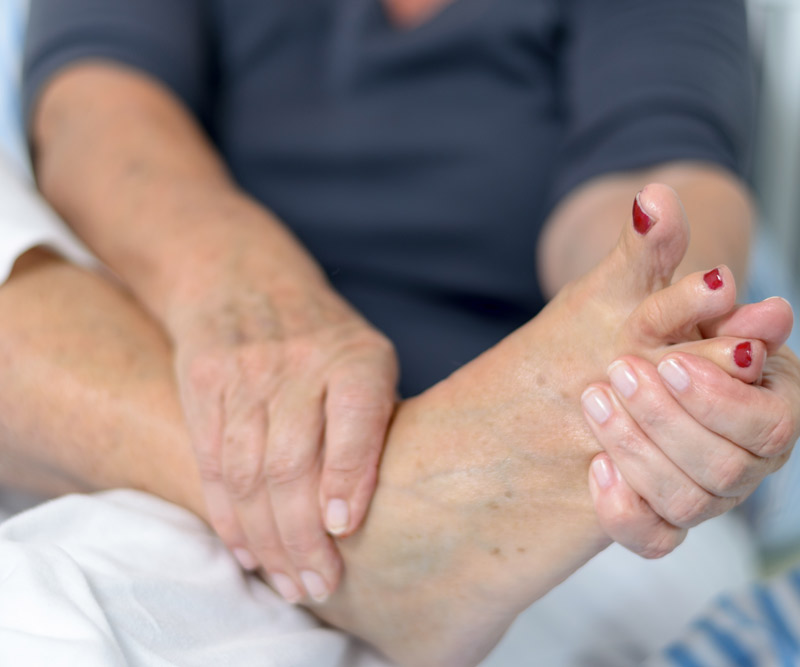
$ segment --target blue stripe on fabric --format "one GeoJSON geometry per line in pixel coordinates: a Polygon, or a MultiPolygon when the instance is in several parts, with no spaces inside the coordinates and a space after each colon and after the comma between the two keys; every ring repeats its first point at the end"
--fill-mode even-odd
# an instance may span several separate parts
{"type": "Polygon", "coordinates": [[[776,653],[785,667],[791,667],[796,664],[795,660],[799,648],[797,640],[788,626],[778,607],[776,602],[769,590],[759,586],[755,591],[754,596],[769,623],[769,635],[775,648],[776,653]]]}
{"type": "Polygon", "coordinates": [[[698,629],[706,633],[713,643],[726,657],[729,661],[728,665],[739,667],[757,667],[756,663],[752,659],[742,645],[738,643],[735,637],[715,625],[709,619],[703,619],[698,621],[694,624],[698,629]]]}
{"type": "Polygon", "coordinates": [[[702,663],[698,662],[692,654],[688,646],[682,643],[676,643],[667,648],[664,653],[665,657],[676,665],[676,667],[704,667],[702,663]]]}
{"type": "Polygon", "coordinates": [[[745,627],[751,628],[757,625],[756,621],[743,611],[730,596],[724,595],[718,599],[717,603],[720,609],[726,613],[737,623],[745,627]]]}

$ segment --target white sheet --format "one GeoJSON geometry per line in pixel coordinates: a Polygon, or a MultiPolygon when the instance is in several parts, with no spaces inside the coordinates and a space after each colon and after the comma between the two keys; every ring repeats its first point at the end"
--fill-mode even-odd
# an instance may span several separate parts
{"type": "MultiPolygon", "coordinates": [[[[116,491],[90,496],[70,496],[25,512],[0,525],[0,665],[34,667],[82,666],[183,667],[377,667],[385,665],[375,654],[340,632],[322,628],[309,613],[286,604],[258,579],[244,576],[231,556],[200,520],[184,510],[146,494],[130,491],[116,491]]],[[[633,666],[672,637],[713,593],[740,585],[752,576],[746,534],[736,527],[736,518],[727,515],[695,529],[684,547],[663,561],[647,562],[619,549],[609,550],[524,614],[486,665],[633,666]]]]}
{"type": "Polygon", "coordinates": [[[254,577],[245,577],[228,553],[197,517],[175,506],[144,494],[131,491],[117,491],[93,496],[71,496],[44,505],[12,518],[0,527],[0,665],[34,667],[110,667],[130,665],[136,667],[262,667],[298,665],[320,667],[379,667],[386,664],[363,646],[339,632],[322,628],[309,613],[285,603],[254,577]]]}

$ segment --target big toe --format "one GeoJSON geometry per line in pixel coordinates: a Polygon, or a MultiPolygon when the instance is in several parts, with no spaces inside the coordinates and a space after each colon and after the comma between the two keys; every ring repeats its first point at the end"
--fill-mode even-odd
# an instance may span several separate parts
{"type": "Polygon", "coordinates": [[[606,269],[611,273],[610,277],[622,291],[622,295],[637,303],[650,294],[669,285],[676,269],[686,253],[689,241],[689,227],[685,212],[677,194],[672,188],[662,184],[652,184],[645,187],[634,200],[631,220],[625,224],[617,245],[607,259],[606,269]]]}

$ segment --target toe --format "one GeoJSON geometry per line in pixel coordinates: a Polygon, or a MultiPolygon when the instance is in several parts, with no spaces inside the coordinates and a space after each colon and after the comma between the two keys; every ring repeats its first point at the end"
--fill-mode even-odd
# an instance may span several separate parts
{"type": "Polygon", "coordinates": [[[650,184],[638,193],[634,201],[631,219],[624,227],[617,246],[609,258],[610,270],[615,273],[616,282],[623,287],[630,300],[637,303],[653,292],[671,284],[673,274],[687,250],[689,239],[689,228],[685,212],[676,192],[670,187],[660,184],[650,184]]]}
{"type": "Polygon", "coordinates": [[[681,343],[701,338],[699,326],[703,321],[721,317],[733,308],[736,300],[736,288],[733,276],[727,267],[721,266],[711,271],[692,274],[672,285],[654,293],[644,300],[631,315],[627,325],[633,339],[651,346],[681,343]]]}

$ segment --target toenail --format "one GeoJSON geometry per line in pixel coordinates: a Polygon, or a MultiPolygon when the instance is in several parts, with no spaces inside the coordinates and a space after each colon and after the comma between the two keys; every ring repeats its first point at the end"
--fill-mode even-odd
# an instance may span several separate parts
{"type": "Polygon", "coordinates": [[[737,345],[734,351],[734,358],[736,365],[742,368],[748,368],[752,363],[752,347],[750,342],[744,342],[737,345]]]}
{"type": "Polygon", "coordinates": [[[616,361],[608,369],[609,378],[612,385],[624,398],[631,398],[638,388],[638,382],[635,374],[630,366],[626,363],[622,361],[616,361]]]}
{"type": "Polygon", "coordinates": [[[582,405],[587,414],[597,423],[602,425],[609,419],[612,413],[612,409],[610,404],[604,393],[600,390],[594,388],[590,388],[583,394],[581,399],[582,405]]]}
{"type": "Polygon", "coordinates": [[[689,386],[691,382],[690,376],[682,365],[674,359],[661,362],[658,367],[658,371],[663,380],[675,390],[679,392],[685,391],[689,386]]]}
{"type": "Polygon", "coordinates": [[[713,269],[713,270],[705,274],[703,278],[706,284],[711,290],[715,291],[721,288],[724,284],[719,269],[713,269]]]}
{"type": "Polygon", "coordinates": [[[642,208],[640,200],[641,192],[636,195],[633,206],[633,224],[636,231],[641,235],[647,234],[654,224],[654,220],[642,208]]]}

